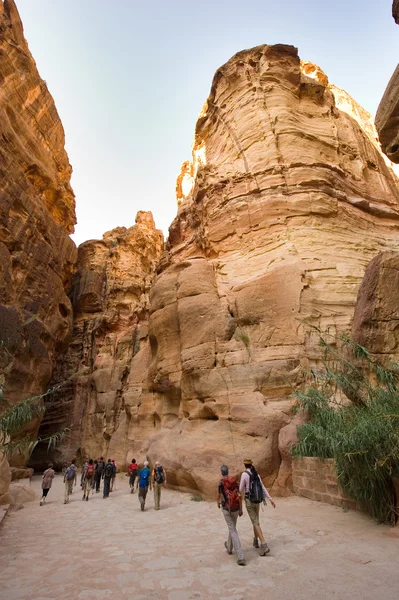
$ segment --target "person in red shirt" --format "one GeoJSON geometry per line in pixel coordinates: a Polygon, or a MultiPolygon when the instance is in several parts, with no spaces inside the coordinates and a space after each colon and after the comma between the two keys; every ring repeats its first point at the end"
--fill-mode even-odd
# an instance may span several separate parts
{"type": "Polygon", "coordinates": [[[131,489],[131,493],[134,493],[134,487],[135,481],[138,471],[138,466],[135,459],[133,457],[132,461],[129,466],[129,473],[130,477],[129,480],[129,484],[131,489]]]}

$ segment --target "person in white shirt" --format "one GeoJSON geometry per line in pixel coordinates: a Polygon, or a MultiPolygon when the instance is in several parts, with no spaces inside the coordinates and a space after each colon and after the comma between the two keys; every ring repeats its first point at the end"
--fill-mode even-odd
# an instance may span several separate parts
{"type": "Polygon", "coordinates": [[[253,464],[251,459],[245,458],[244,465],[246,470],[242,473],[239,488],[240,494],[245,497],[245,503],[247,511],[253,526],[254,535],[253,546],[260,549],[260,556],[265,556],[271,551],[265,540],[259,521],[259,509],[261,501],[266,504],[265,497],[269,499],[271,505],[275,508],[276,506],[268,491],[262,481],[253,464]],[[260,547],[258,540],[260,540],[260,547]]]}

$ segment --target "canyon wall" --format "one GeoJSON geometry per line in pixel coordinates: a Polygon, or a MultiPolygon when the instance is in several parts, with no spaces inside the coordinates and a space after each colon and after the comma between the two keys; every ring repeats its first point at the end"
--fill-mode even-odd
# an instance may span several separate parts
{"type": "Polygon", "coordinates": [[[367,264],[380,251],[398,247],[399,206],[397,181],[381,153],[371,117],[350,96],[329,83],[324,73],[312,63],[301,63],[296,50],[289,46],[263,46],[239,53],[215,73],[210,95],[196,126],[192,165],[185,164],[183,176],[178,180],[179,213],[171,227],[168,246],[150,295],[150,354],[148,377],[137,400],[139,408],[134,449],[166,464],[172,483],[210,494],[217,478],[217,467],[224,461],[239,471],[244,455],[250,455],[275,491],[282,493],[291,485],[286,430],[290,421],[291,395],[302,381],[302,372],[319,361],[318,337],[310,332],[311,325],[334,332],[350,329],[359,285],[367,264]],[[190,179],[194,187],[184,195],[182,183],[189,189],[190,179]]]}
{"type": "Polygon", "coordinates": [[[395,250],[399,241],[398,181],[381,153],[372,117],[342,90],[330,84],[326,75],[313,63],[301,62],[293,46],[261,46],[237,54],[216,72],[209,95],[196,126],[192,160],[184,163],[176,185],[179,208],[153,282],[153,272],[162,246],[156,232],[147,235],[147,248],[152,248],[151,267],[140,270],[146,282],[142,308],[138,305],[140,293],[126,295],[118,278],[108,277],[105,291],[102,270],[116,272],[137,254],[109,256],[118,234],[110,232],[108,241],[85,243],[79,250],[79,273],[74,289],[75,333],[62,368],[71,361],[78,374],[68,400],[73,416],[73,435],[58,451],[60,457],[112,454],[122,468],[131,458],[160,460],[168,472],[168,482],[183,489],[196,490],[208,496],[214,494],[219,464],[228,463],[233,471],[240,471],[245,454],[251,456],[273,492],[285,494],[291,486],[289,446],[296,430],[291,421],[292,394],[303,381],[303,371],[319,362],[318,338],[311,325],[334,333],[351,328],[358,289],[368,263],[378,252],[395,250]],[[118,305],[125,296],[131,307],[119,313],[118,305]]]}
{"type": "Polygon", "coordinates": [[[374,257],[367,267],[360,287],[353,320],[352,333],[353,339],[377,356],[384,362],[391,360],[398,362],[399,356],[399,252],[384,252],[374,257]]]}
{"type": "MultiPolygon", "coordinates": [[[[72,341],[67,350],[58,357],[57,366],[51,383],[53,387],[62,386],[52,395],[39,434],[45,436],[66,427],[71,428],[62,443],[50,454],[57,467],[76,456],[79,461],[87,457],[105,455],[111,452],[119,464],[124,464],[130,449],[129,439],[133,436],[131,429],[136,426],[134,415],[136,407],[132,406],[126,391],[127,381],[137,376],[137,368],[143,378],[143,360],[138,363],[136,358],[148,341],[148,294],[163,247],[163,233],[156,230],[151,212],[138,212],[135,226],[129,228],[119,227],[105,234],[102,240],[87,241],[78,247],[78,262],[71,293],[74,316],[72,341]]],[[[39,444],[29,463],[34,467],[41,468],[48,459],[47,444],[39,444]]]]}
{"type": "MultiPolygon", "coordinates": [[[[13,0],[0,1],[0,368],[5,406],[14,405],[29,396],[42,393],[50,380],[55,362],[55,355],[67,346],[72,332],[72,307],[66,292],[70,286],[77,254],[75,246],[68,234],[74,231],[75,215],[74,195],[70,185],[71,169],[64,147],[64,131],[53,101],[45,83],[40,77],[24,36],[21,22],[13,0]]],[[[22,434],[36,434],[39,423],[36,419],[22,434]]],[[[15,462],[24,462],[24,456],[15,458],[15,462]]]]}

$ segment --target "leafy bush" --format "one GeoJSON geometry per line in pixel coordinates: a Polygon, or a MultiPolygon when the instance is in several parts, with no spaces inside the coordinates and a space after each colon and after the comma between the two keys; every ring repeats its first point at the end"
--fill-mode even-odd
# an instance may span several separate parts
{"type": "Polygon", "coordinates": [[[9,406],[6,399],[6,378],[4,374],[12,360],[12,355],[7,348],[7,344],[2,340],[0,340],[0,360],[2,367],[3,373],[0,374],[0,452],[6,455],[10,456],[16,453],[24,453],[29,457],[38,443],[46,442],[49,450],[61,442],[65,435],[70,429],[66,428],[61,431],[57,431],[50,435],[32,440],[32,436],[26,433],[26,430],[33,421],[37,420],[41,420],[46,410],[44,399],[55,391],[61,388],[65,383],[60,384],[37,396],[30,396],[14,406],[9,406]]]}
{"type": "Polygon", "coordinates": [[[399,475],[399,365],[393,364],[384,366],[374,359],[366,349],[343,335],[338,346],[329,343],[321,336],[320,340],[325,349],[325,357],[320,372],[311,374],[312,382],[303,391],[297,392],[297,409],[305,410],[311,421],[298,426],[299,442],[292,452],[294,456],[309,456],[335,459],[339,483],[346,493],[380,521],[393,523],[395,519],[392,478],[399,475]]]}
{"type": "MultiPolygon", "coordinates": [[[[25,428],[36,418],[42,418],[46,410],[44,405],[37,403],[48,394],[44,393],[43,395],[28,398],[16,405],[6,408],[0,417],[0,451],[4,454],[11,456],[17,453],[26,453],[29,458],[35,447],[40,443],[46,442],[49,450],[54,447],[62,441],[65,435],[71,429],[67,428],[45,437],[38,437],[34,440],[28,435],[24,434],[25,428]]],[[[2,403],[0,401],[0,409],[2,403]]]]}

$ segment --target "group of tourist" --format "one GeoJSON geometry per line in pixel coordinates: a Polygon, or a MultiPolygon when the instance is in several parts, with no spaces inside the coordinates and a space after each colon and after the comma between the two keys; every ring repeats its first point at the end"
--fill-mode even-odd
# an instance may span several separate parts
{"type": "MultiPolygon", "coordinates": [[[[259,515],[260,505],[268,499],[274,508],[276,506],[268,491],[264,485],[251,459],[247,458],[244,461],[245,470],[242,474],[239,485],[236,478],[229,475],[228,466],[224,465],[220,468],[222,477],[218,486],[218,493],[217,504],[222,510],[228,529],[228,538],[224,545],[229,556],[235,551],[238,565],[246,565],[243,551],[237,530],[237,519],[243,515],[243,497],[247,512],[252,524],[254,533],[253,546],[258,549],[260,556],[266,556],[270,551],[260,526],[259,515]]],[[[129,468],[129,484],[131,493],[138,489],[138,495],[141,511],[144,511],[148,490],[154,490],[154,500],[155,510],[160,510],[161,490],[166,481],[166,472],[159,462],[155,462],[154,468],[150,470],[148,461],[144,461],[144,466],[140,470],[136,461],[132,459],[129,468]]],[[[91,491],[100,492],[101,481],[103,480],[103,498],[108,498],[110,493],[115,489],[115,481],[117,470],[115,460],[109,458],[106,464],[102,456],[97,460],[89,459],[82,468],[81,485],[83,492],[83,500],[88,501],[91,491]]],[[[64,503],[68,503],[74,487],[77,483],[77,472],[76,461],[74,460],[64,469],[65,496],[64,503]]],[[[41,506],[45,502],[55,474],[52,463],[42,476],[42,491],[41,506]]]]}
{"type": "MultiPolygon", "coordinates": [[[[138,495],[141,511],[145,511],[145,503],[148,491],[154,489],[154,498],[155,510],[159,510],[162,486],[166,483],[166,472],[159,462],[155,462],[154,468],[150,471],[148,461],[144,462],[143,468],[139,469],[136,460],[133,458],[129,466],[129,480],[130,490],[133,494],[136,487],[139,491],[138,495]]],[[[110,493],[116,488],[116,480],[117,466],[114,459],[108,459],[107,464],[101,456],[98,460],[89,459],[82,467],[80,484],[83,491],[82,500],[88,501],[91,492],[95,490],[96,493],[100,492],[101,482],[103,480],[103,499],[108,498],[110,493]]],[[[64,505],[68,503],[74,487],[77,485],[78,471],[75,458],[63,470],[65,489],[64,505]]],[[[45,504],[55,473],[51,463],[43,474],[42,479],[42,497],[40,502],[41,506],[45,504]]]]}

